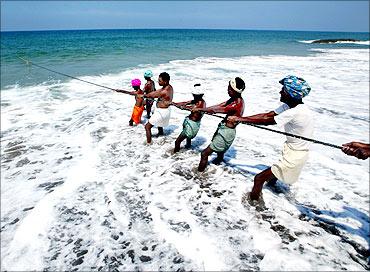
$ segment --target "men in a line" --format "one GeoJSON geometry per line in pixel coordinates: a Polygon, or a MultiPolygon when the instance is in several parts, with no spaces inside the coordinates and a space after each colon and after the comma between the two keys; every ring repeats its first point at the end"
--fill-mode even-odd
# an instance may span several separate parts
{"type": "Polygon", "coordinates": [[[169,106],[172,101],[173,97],[173,87],[169,84],[170,78],[169,73],[164,72],[159,75],[158,80],[158,84],[163,88],[151,92],[148,94],[141,95],[146,99],[149,98],[158,98],[156,106],[154,110],[154,113],[149,120],[145,126],[147,143],[150,144],[152,140],[151,128],[154,126],[158,126],[158,135],[163,135],[163,127],[168,126],[170,117],[170,110],[169,106]]]}
{"type": "Polygon", "coordinates": [[[120,90],[118,89],[115,91],[132,95],[135,95],[135,103],[130,121],[129,120],[129,125],[132,126],[134,121],[137,126],[141,121],[141,117],[144,110],[144,106],[145,102],[142,96],[144,92],[140,89],[141,81],[138,79],[133,79],[131,82],[132,88],[133,86],[134,91],[130,91],[120,90]]]}
{"type": "Polygon", "coordinates": [[[237,77],[230,80],[227,89],[230,99],[220,104],[209,107],[203,108],[195,108],[191,111],[196,112],[204,112],[212,114],[217,113],[223,113],[227,116],[220,122],[216,131],[213,136],[211,144],[207,148],[203,150],[201,154],[201,158],[200,162],[198,166],[198,171],[203,172],[206,167],[208,162],[208,158],[213,152],[217,152],[217,157],[212,163],[218,164],[222,162],[224,157],[225,152],[229,149],[233,142],[235,138],[236,134],[236,123],[228,120],[228,116],[234,116],[238,117],[242,116],[244,109],[244,101],[241,95],[245,88],[245,83],[241,78],[237,77]]]}
{"type": "MultiPolygon", "coordinates": [[[[190,115],[185,118],[183,122],[183,129],[175,142],[174,154],[180,150],[180,145],[182,141],[186,139],[186,146],[188,149],[191,145],[191,141],[197,134],[199,130],[200,126],[201,119],[203,116],[203,112],[191,112],[190,115]]],[[[182,102],[172,102],[172,105],[190,110],[194,108],[206,108],[206,103],[203,98],[204,92],[200,88],[200,84],[195,84],[192,92],[193,96],[193,100],[182,102]]]]}
{"type": "MultiPolygon", "coordinates": [[[[288,76],[279,81],[283,86],[280,92],[280,101],[284,103],[273,111],[268,112],[246,117],[229,117],[229,122],[244,122],[263,125],[275,125],[273,124],[284,125],[285,132],[310,138],[313,133],[313,118],[312,113],[301,99],[310,93],[311,88],[304,79],[294,76],[288,76]]],[[[297,181],[303,167],[308,157],[308,153],[310,142],[293,137],[288,136],[283,148],[282,155],[279,161],[255,176],[254,181],[254,185],[250,194],[243,196],[257,201],[260,197],[264,182],[268,182],[273,185],[278,179],[288,184],[292,184],[297,181]]]]}
{"type": "Polygon", "coordinates": [[[346,154],[350,156],[355,156],[356,158],[364,160],[370,157],[370,144],[368,144],[360,142],[352,142],[344,144],[343,143],[342,151],[346,154]]]}
{"type": "MultiPolygon", "coordinates": [[[[153,74],[151,70],[147,70],[144,74],[144,77],[147,82],[145,84],[144,89],[144,93],[147,94],[148,94],[156,90],[155,88],[155,84],[151,77],[153,77],[153,74]]],[[[151,110],[154,100],[153,98],[146,98],[145,101],[147,116],[148,120],[150,118],[151,110]]]]}

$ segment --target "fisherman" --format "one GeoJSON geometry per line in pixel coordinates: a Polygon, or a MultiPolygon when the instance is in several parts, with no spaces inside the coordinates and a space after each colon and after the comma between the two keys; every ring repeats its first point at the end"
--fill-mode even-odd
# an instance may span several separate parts
{"type": "MultiPolygon", "coordinates": [[[[283,104],[273,111],[245,117],[239,117],[235,116],[227,118],[231,122],[243,122],[262,125],[275,125],[273,124],[284,125],[285,132],[297,135],[303,136],[308,138],[312,136],[313,132],[313,115],[306,105],[302,102],[302,98],[309,94],[311,88],[304,79],[294,76],[289,75],[278,82],[283,85],[280,94],[280,100],[283,104]]],[[[310,142],[297,138],[288,136],[283,148],[282,155],[279,161],[258,174],[254,177],[254,185],[250,194],[244,194],[242,202],[247,200],[253,204],[253,201],[259,200],[264,182],[268,182],[269,186],[275,184],[278,179],[288,184],[292,184],[296,182],[307,159],[310,142]]]]}
{"type": "Polygon", "coordinates": [[[203,150],[201,154],[201,158],[200,162],[198,166],[198,171],[203,172],[206,167],[208,162],[208,158],[213,152],[217,152],[217,157],[212,163],[216,164],[220,164],[223,160],[225,152],[229,149],[233,142],[235,138],[236,134],[236,124],[228,120],[228,116],[235,116],[239,117],[243,114],[244,108],[244,101],[241,95],[245,88],[245,83],[241,78],[237,77],[230,80],[227,89],[230,99],[220,104],[209,107],[203,108],[194,108],[191,112],[203,112],[212,114],[217,113],[222,113],[226,114],[225,118],[220,122],[216,131],[213,136],[211,144],[207,148],[203,150]]]}
{"type": "Polygon", "coordinates": [[[131,118],[129,122],[129,126],[133,126],[133,121],[137,125],[142,122],[141,121],[141,117],[144,110],[144,106],[145,102],[142,96],[144,92],[140,89],[141,82],[140,79],[133,79],[131,82],[132,88],[133,86],[134,91],[130,91],[120,90],[119,89],[115,90],[115,91],[132,95],[135,95],[135,99],[136,101],[133,110],[131,118]]]}
{"type": "MultiPolygon", "coordinates": [[[[151,70],[147,70],[144,74],[144,77],[147,82],[145,84],[144,89],[144,93],[147,94],[151,93],[151,92],[156,90],[155,88],[155,84],[151,77],[153,77],[153,74],[151,70]]],[[[147,117],[149,120],[150,116],[151,110],[154,100],[153,98],[149,98],[145,99],[147,117]]]]}
{"type": "MultiPolygon", "coordinates": [[[[182,141],[186,139],[186,148],[190,148],[191,144],[191,140],[196,136],[200,128],[200,123],[204,113],[198,112],[191,112],[190,115],[185,118],[183,122],[183,129],[175,142],[174,154],[180,150],[180,145],[182,141]]],[[[204,92],[201,88],[201,84],[195,84],[192,92],[193,100],[182,102],[176,102],[178,103],[172,102],[171,104],[177,107],[186,109],[191,110],[194,108],[206,108],[206,103],[203,98],[204,92]]]]}
{"type": "Polygon", "coordinates": [[[150,92],[151,93],[142,95],[142,97],[146,99],[149,98],[158,98],[155,109],[154,108],[154,113],[149,120],[145,126],[147,143],[150,144],[152,140],[151,128],[154,126],[158,126],[158,135],[163,135],[163,127],[168,126],[170,117],[170,110],[169,106],[172,101],[173,97],[173,87],[169,84],[170,78],[169,73],[164,72],[159,75],[158,79],[158,83],[162,88],[158,90],[150,92]]]}
{"type": "Polygon", "coordinates": [[[364,160],[370,157],[370,144],[368,144],[360,142],[351,142],[342,145],[342,151],[346,154],[350,156],[355,156],[356,158],[364,160]]]}

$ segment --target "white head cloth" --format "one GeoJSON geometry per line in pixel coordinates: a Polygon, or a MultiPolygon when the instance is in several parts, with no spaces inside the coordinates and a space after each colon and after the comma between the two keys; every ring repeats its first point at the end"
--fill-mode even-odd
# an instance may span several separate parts
{"type": "Polygon", "coordinates": [[[235,78],[234,78],[230,80],[229,83],[233,90],[239,93],[242,93],[244,89],[238,89],[236,86],[236,82],[235,78]]]}

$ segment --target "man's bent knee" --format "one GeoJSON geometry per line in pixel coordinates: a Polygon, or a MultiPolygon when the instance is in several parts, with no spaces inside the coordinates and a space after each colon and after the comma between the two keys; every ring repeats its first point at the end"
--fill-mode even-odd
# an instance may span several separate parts
{"type": "Polygon", "coordinates": [[[264,179],[264,176],[262,172],[260,173],[256,175],[255,174],[254,181],[259,181],[264,179]]]}
{"type": "Polygon", "coordinates": [[[271,169],[271,167],[270,167],[259,173],[255,176],[254,181],[263,182],[272,180],[276,179],[276,178],[272,172],[271,169]]]}

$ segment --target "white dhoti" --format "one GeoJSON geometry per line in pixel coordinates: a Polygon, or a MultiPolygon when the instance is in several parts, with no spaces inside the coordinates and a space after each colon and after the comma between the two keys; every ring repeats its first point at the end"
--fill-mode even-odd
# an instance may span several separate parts
{"type": "Polygon", "coordinates": [[[279,162],[272,165],[271,170],[275,177],[280,180],[288,184],[294,184],[298,179],[302,169],[308,158],[308,150],[297,150],[290,148],[285,142],[283,149],[282,156],[279,161],[279,162]]]}
{"type": "Polygon", "coordinates": [[[169,121],[171,112],[170,108],[160,108],[156,107],[154,110],[154,113],[149,120],[149,123],[155,126],[160,127],[165,127],[169,125],[169,121]]]}

